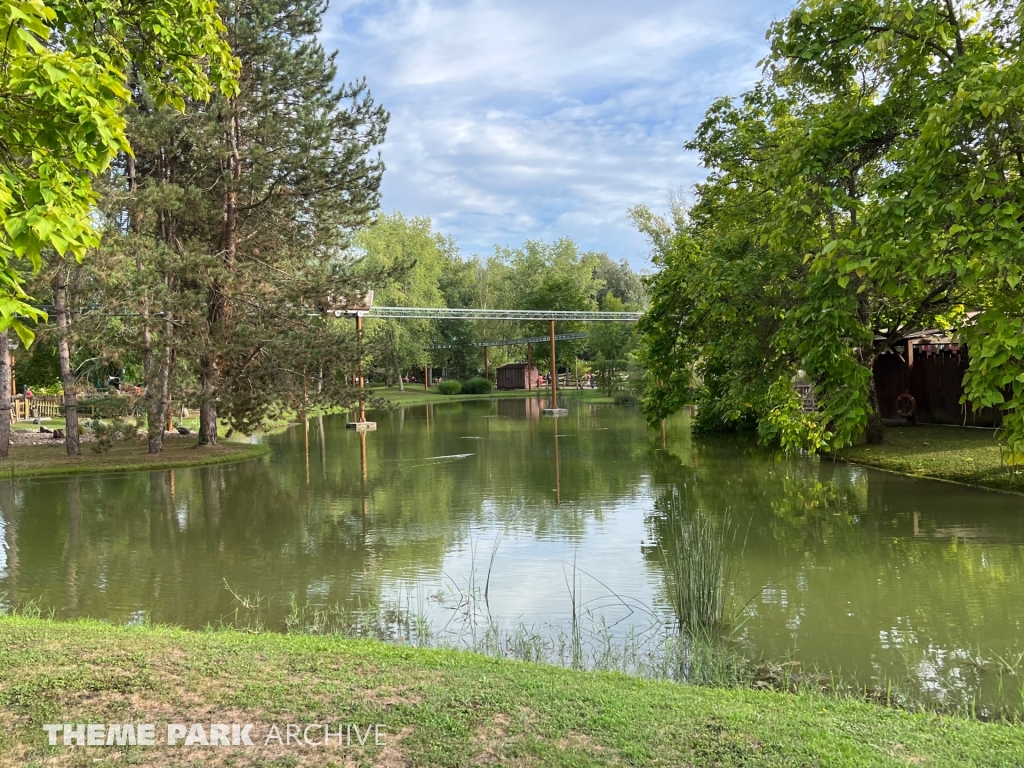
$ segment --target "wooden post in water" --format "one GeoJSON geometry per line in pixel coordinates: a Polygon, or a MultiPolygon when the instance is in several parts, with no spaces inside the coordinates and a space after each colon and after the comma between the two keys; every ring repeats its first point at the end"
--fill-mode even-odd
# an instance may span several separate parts
{"type": "Polygon", "coordinates": [[[556,357],[555,322],[553,319],[549,321],[550,345],[551,386],[551,394],[552,398],[551,409],[558,409],[557,396],[557,380],[556,357]]]}
{"type": "Polygon", "coordinates": [[[356,324],[357,344],[359,354],[356,377],[359,390],[359,403],[357,421],[346,424],[348,429],[353,429],[363,432],[367,430],[376,430],[376,422],[366,422],[365,411],[365,381],[362,351],[362,333],[363,329],[362,318],[360,314],[356,314],[355,320],[356,324]]]}
{"type": "Polygon", "coordinates": [[[358,421],[361,423],[366,421],[365,416],[364,383],[364,377],[362,351],[362,317],[357,314],[356,319],[357,344],[359,349],[358,377],[360,393],[358,421]]]}

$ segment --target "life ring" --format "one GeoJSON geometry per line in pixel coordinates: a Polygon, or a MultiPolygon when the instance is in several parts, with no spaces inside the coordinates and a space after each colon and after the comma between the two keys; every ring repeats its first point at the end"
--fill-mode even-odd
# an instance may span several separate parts
{"type": "Polygon", "coordinates": [[[916,400],[908,391],[898,396],[896,404],[897,414],[902,418],[910,418],[916,414],[916,400]]]}

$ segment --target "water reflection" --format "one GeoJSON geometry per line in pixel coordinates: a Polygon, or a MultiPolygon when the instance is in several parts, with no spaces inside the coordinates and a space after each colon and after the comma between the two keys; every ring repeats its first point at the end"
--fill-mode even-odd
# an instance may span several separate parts
{"type": "Polygon", "coordinates": [[[693,438],[685,416],[650,431],[632,409],[571,403],[569,417],[541,418],[542,398],[411,408],[377,416],[378,433],[350,433],[341,417],[319,417],[272,438],[272,456],[244,464],[90,477],[0,482],[0,590],[9,602],[38,601],[62,617],[92,616],[127,622],[141,616],[198,628],[230,616],[237,606],[231,593],[265,597],[267,625],[282,629],[290,598],[315,604],[365,605],[398,600],[440,627],[452,614],[431,596],[460,590],[487,571],[494,541],[501,541],[493,561],[488,603],[495,616],[541,629],[566,623],[574,600],[603,613],[616,633],[650,619],[624,606],[643,604],[673,621],[662,549],[672,530],[654,500],[668,492],[679,492],[693,509],[718,520],[728,512],[738,533],[726,593],[737,619],[736,637],[750,656],[787,659],[872,680],[899,673],[950,697],[977,690],[994,697],[999,677],[977,658],[1019,653],[1024,605],[1024,526],[1020,498],[890,475],[826,461],[767,453],[745,438],[693,438]]]}

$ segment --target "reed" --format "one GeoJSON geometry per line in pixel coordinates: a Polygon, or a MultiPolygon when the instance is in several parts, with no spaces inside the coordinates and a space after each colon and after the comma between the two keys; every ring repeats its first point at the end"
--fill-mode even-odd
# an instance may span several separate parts
{"type": "Polygon", "coordinates": [[[726,628],[727,597],[726,590],[731,562],[731,548],[736,537],[728,511],[719,520],[699,511],[691,511],[679,491],[674,488],[663,496],[661,502],[667,522],[667,535],[660,548],[666,576],[668,597],[678,620],[678,629],[693,638],[711,639],[726,628]]]}

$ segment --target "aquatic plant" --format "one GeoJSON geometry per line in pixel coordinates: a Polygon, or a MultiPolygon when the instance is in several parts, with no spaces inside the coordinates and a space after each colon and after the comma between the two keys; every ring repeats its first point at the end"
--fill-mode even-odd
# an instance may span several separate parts
{"type": "Polygon", "coordinates": [[[730,552],[735,536],[729,513],[724,513],[718,520],[700,511],[691,511],[677,488],[673,488],[659,500],[667,523],[664,539],[660,545],[669,600],[677,617],[679,629],[693,638],[700,637],[712,638],[725,628],[727,604],[726,586],[731,559],[730,552]]]}

